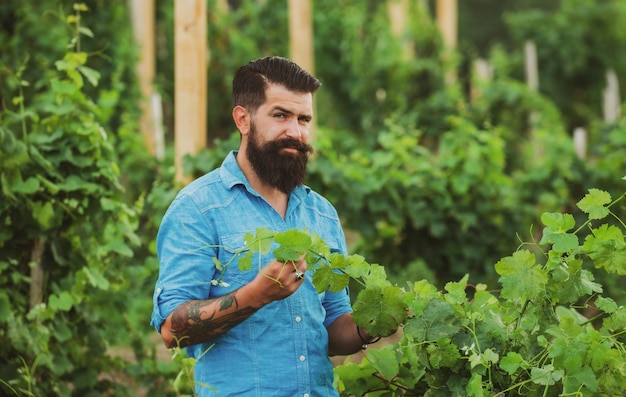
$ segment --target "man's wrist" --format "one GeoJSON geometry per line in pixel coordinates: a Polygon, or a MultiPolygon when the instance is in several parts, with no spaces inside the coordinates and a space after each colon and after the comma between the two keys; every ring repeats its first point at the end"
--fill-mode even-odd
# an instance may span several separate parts
{"type": "Polygon", "coordinates": [[[373,337],[368,334],[365,330],[361,332],[361,327],[357,326],[356,325],[357,333],[362,343],[361,348],[362,350],[366,350],[369,344],[372,344],[377,342],[382,338],[379,336],[377,337],[373,337]]]}

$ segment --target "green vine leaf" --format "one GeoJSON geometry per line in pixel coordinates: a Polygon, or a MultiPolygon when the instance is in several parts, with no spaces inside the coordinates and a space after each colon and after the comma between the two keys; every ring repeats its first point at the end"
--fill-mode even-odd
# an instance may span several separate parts
{"type": "Polygon", "coordinates": [[[274,237],[274,241],[281,245],[272,252],[277,260],[282,262],[295,261],[299,261],[302,255],[304,255],[310,248],[313,242],[311,236],[305,231],[293,229],[280,233],[276,233],[274,237]]]}
{"type": "Polygon", "coordinates": [[[521,250],[516,252],[511,256],[502,259],[496,263],[495,268],[496,272],[501,276],[499,280],[503,286],[501,295],[505,298],[522,302],[531,301],[539,298],[544,295],[544,290],[548,282],[549,278],[546,272],[537,264],[534,254],[527,250],[521,250]]]}
{"type": "Polygon", "coordinates": [[[368,360],[372,363],[373,367],[387,380],[391,380],[398,375],[400,368],[396,355],[394,351],[390,349],[381,349],[379,350],[370,350],[367,355],[368,360]]]}
{"type": "Polygon", "coordinates": [[[252,253],[268,254],[272,246],[275,233],[267,229],[260,228],[256,230],[255,234],[251,233],[246,233],[244,236],[244,244],[252,253]]]}
{"type": "Polygon", "coordinates": [[[554,366],[550,364],[543,367],[533,367],[531,370],[531,378],[534,383],[542,385],[553,385],[563,377],[564,371],[562,370],[556,370],[554,366]]]}
{"type": "Polygon", "coordinates": [[[589,219],[602,219],[609,215],[610,211],[606,206],[611,203],[611,197],[609,193],[598,189],[592,188],[577,204],[578,208],[589,215],[589,219]]]}
{"type": "Polygon", "coordinates": [[[595,268],[603,268],[609,273],[614,273],[620,275],[626,275],[626,244],[624,241],[624,236],[621,230],[614,226],[604,224],[595,229],[592,229],[592,233],[586,237],[583,248],[588,255],[594,262],[595,268]]]}
{"type": "Polygon", "coordinates": [[[553,248],[556,252],[561,253],[570,252],[579,246],[578,238],[575,234],[567,233],[570,230],[575,227],[575,220],[571,214],[551,213],[544,213],[541,217],[542,223],[546,226],[543,230],[543,235],[540,244],[553,244],[553,248]]]}
{"type": "Polygon", "coordinates": [[[320,293],[327,289],[332,292],[338,292],[345,288],[349,284],[350,278],[347,274],[342,273],[338,273],[329,266],[324,266],[316,269],[313,275],[313,279],[312,281],[315,286],[317,291],[320,293]]]}
{"type": "Polygon", "coordinates": [[[377,287],[369,287],[359,292],[356,300],[353,306],[354,311],[353,315],[355,322],[359,325],[364,327],[370,335],[380,335],[385,336],[395,332],[400,324],[405,322],[407,315],[407,307],[404,301],[404,293],[401,289],[389,285],[383,288],[377,287]]]}
{"type": "Polygon", "coordinates": [[[457,316],[453,305],[447,302],[438,300],[431,300],[426,306],[422,315],[418,317],[409,318],[404,328],[404,333],[412,337],[418,341],[432,341],[447,338],[452,338],[458,333],[462,326],[460,319],[457,316]]]}
{"type": "Polygon", "coordinates": [[[520,354],[516,352],[510,352],[500,360],[500,368],[506,371],[509,375],[513,375],[517,370],[521,368],[528,369],[529,367],[528,365],[520,354]]]}

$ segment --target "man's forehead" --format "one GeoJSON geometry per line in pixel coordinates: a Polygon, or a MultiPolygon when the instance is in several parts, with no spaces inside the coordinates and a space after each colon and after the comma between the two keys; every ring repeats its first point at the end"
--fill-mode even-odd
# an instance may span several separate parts
{"type": "Polygon", "coordinates": [[[279,108],[283,110],[287,110],[293,113],[302,113],[300,112],[310,113],[312,106],[312,94],[308,93],[294,92],[282,86],[276,85],[270,85],[266,90],[266,100],[264,105],[270,109],[279,108]]]}

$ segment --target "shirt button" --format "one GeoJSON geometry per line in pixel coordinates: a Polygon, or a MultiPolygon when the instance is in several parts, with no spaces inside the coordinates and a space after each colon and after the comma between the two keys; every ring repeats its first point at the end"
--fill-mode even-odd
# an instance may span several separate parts
{"type": "Polygon", "coordinates": [[[303,397],[309,397],[309,395],[310,394],[307,393],[303,394],[303,397]]]}
{"type": "Polygon", "coordinates": [[[296,316],[295,319],[295,321],[298,323],[302,321],[300,320],[302,320],[300,316],[296,316]]]}
{"type": "Polygon", "coordinates": [[[304,355],[302,355],[299,357],[300,361],[305,361],[305,359],[306,359],[304,355]]]}

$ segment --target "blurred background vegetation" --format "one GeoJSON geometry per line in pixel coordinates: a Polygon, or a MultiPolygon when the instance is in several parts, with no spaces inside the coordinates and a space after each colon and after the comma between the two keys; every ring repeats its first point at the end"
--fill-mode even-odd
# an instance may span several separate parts
{"type": "MultiPolygon", "coordinates": [[[[437,286],[470,273],[470,280],[498,288],[493,263],[514,251],[520,243],[541,236],[540,213],[547,211],[578,212],[575,203],[593,186],[616,196],[623,194],[626,171],[626,118],[607,120],[602,111],[608,70],[617,74],[621,93],[626,91],[626,3],[619,0],[459,0],[458,48],[452,59],[447,59],[434,18],[434,1],[410,2],[408,34],[401,40],[393,35],[384,0],[313,0],[315,72],[324,85],[317,95],[316,157],[310,168],[308,184],[334,202],[349,233],[351,250],[385,266],[390,278],[400,283],[426,278],[437,286]],[[525,84],[524,46],[530,39],[536,44],[539,69],[538,90],[525,84]],[[575,128],[588,131],[586,153],[577,153],[572,140],[575,128]],[[475,66],[480,59],[489,65],[488,76],[479,77],[475,66]],[[446,73],[456,70],[455,83],[446,82],[446,73]],[[410,42],[410,58],[402,54],[406,42],[410,42]]],[[[180,368],[158,354],[160,341],[148,326],[153,285],[159,269],[153,245],[161,216],[176,193],[173,163],[174,56],[173,3],[156,1],[157,73],[155,85],[161,96],[167,146],[164,160],[149,156],[138,130],[140,93],[135,70],[138,59],[127,1],[87,0],[81,8],[69,0],[25,0],[0,3],[0,214],[0,338],[0,389],[3,395],[33,396],[178,395],[171,382],[180,368]]],[[[208,0],[208,148],[185,162],[187,171],[197,176],[218,166],[226,152],[237,147],[239,139],[230,116],[230,81],[237,66],[264,55],[290,56],[286,1],[230,1],[227,12],[218,12],[217,1],[208,0]]],[[[626,303],[624,279],[601,279],[609,295],[622,304],[626,303]]],[[[612,209],[624,217],[624,207],[612,209]]]]}

